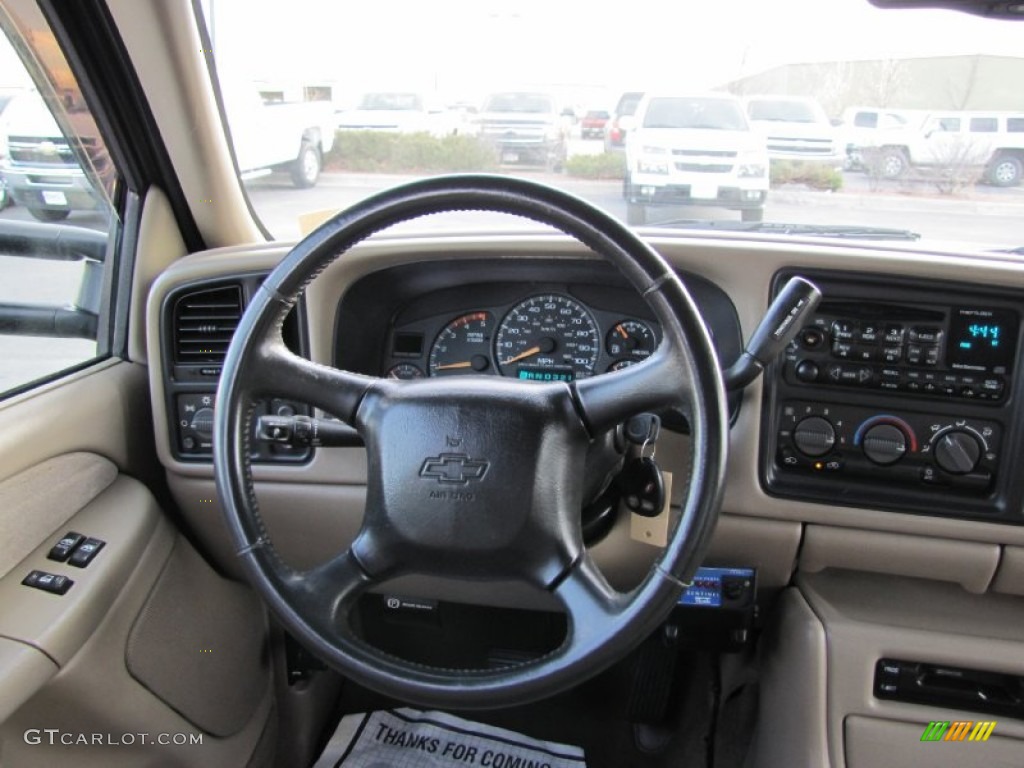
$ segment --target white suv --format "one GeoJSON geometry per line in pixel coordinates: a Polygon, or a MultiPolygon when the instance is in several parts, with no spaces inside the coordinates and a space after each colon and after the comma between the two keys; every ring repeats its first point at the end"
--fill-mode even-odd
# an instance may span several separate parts
{"type": "Polygon", "coordinates": [[[841,146],[836,130],[818,102],[811,98],[783,95],[758,95],[745,98],[746,111],[754,130],[760,132],[766,139],[769,157],[774,160],[787,160],[818,164],[841,169],[844,163],[845,148],[841,146]]]}
{"type": "Polygon", "coordinates": [[[641,100],[635,114],[635,128],[628,133],[626,143],[627,171],[624,188],[629,224],[646,224],[648,207],[666,205],[692,205],[718,207],[741,211],[743,221],[761,221],[769,184],[767,152],[763,138],[752,132],[740,101],[729,94],[681,95],[646,94],[641,100]]]}

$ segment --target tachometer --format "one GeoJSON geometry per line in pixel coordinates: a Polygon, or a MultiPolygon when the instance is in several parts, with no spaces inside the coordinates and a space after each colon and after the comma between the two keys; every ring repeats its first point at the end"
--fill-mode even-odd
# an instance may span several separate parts
{"type": "Polygon", "coordinates": [[[499,326],[495,346],[497,364],[504,375],[526,380],[566,381],[593,375],[600,348],[600,339],[596,324],[585,307],[578,302],[565,296],[553,294],[529,298],[512,308],[499,326]]]}
{"type": "Polygon", "coordinates": [[[490,357],[490,349],[492,318],[488,312],[473,312],[459,317],[449,322],[438,335],[432,346],[429,358],[429,373],[432,376],[493,373],[490,357]]]}

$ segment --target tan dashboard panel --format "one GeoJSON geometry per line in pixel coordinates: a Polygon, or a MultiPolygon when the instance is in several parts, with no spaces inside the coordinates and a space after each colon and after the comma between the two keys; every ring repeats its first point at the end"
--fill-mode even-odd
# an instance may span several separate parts
{"type": "Polygon", "coordinates": [[[1001,562],[992,585],[993,591],[1008,594],[1024,596],[1024,548],[1008,546],[1004,548],[1001,562]]]}
{"type": "Polygon", "coordinates": [[[811,525],[807,526],[800,558],[800,569],[813,574],[828,568],[839,568],[935,579],[957,583],[972,592],[983,593],[991,582],[999,561],[1000,549],[997,545],[935,538],[811,525]]]}
{"type": "MultiPolygon", "coordinates": [[[[771,278],[782,268],[837,269],[852,272],[887,273],[980,285],[1024,287],[1024,267],[1019,260],[992,255],[977,258],[892,246],[751,237],[741,241],[723,233],[649,233],[649,241],[677,269],[690,271],[714,282],[733,299],[745,336],[749,338],[768,303],[771,278]]],[[[776,552],[790,551],[793,533],[804,522],[831,528],[927,536],[930,540],[960,543],[991,545],[970,552],[965,569],[955,577],[977,589],[993,575],[990,554],[997,544],[1024,546],[1024,527],[788,500],[765,494],[758,476],[761,418],[761,384],[757,381],[745,391],[740,412],[730,434],[730,458],[722,510],[731,518],[784,523],[776,552]]],[[[508,262],[526,258],[593,259],[593,254],[571,239],[553,234],[492,232],[457,235],[433,234],[377,237],[359,245],[333,264],[309,286],[306,296],[311,356],[322,363],[332,361],[336,311],[342,295],[361,277],[389,266],[434,260],[492,259],[508,262]]],[[[173,486],[184,487],[179,481],[189,478],[213,479],[211,463],[178,461],[171,455],[160,356],[151,353],[160,345],[160,308],[169,291],[194,281],[271,270],[286,253],[291,243],[224,248],[180,259],[156,281],[149,297],[147,320],[151,390],[158,452],[173,486]]],[[[366,481],[363,452],[352,450],[318,457],[310,467],[257,466],[257,485],[294,485],[296,494],[302,486],[329,483],[359,485],[366,481]]],[[[765,578],[783,584],[790,564],[773,555],[771,568],[763,568],[765,578]]],[[[878,567],[901,573],[908,567],[897,558],[868,557],[878,567]]],[[[657,458],[667,466],[680,463],[682,455],[665,443],[657,458]]],[[[640,559],[634,558],[630,574],[644,567],[640,559]]],[[[822,567],[829,565],[819,550],[816,562],[822,567]]],[[[305,520],[312,529],[318,525],[313,516],[305,520]]],[[[723,561],[733,557],[719,549],[723,561]]],[[[204,518],[200,525],[209,528],[211,523],[204,518]]],[[[913,573],[924,575],[919,565],[913,573]]]]}
{"type": "MultiPolygon", "coordinates": [[[[828,635],[828,722],[833,768],[844,768],[843,745],[844,722],[850,715],[922,724],[914,739],[919,739],[925,725],[931,720],[998,720],[1001,736],[1024,740],[1024,721],[950,708],[879,699],[873,696],[874,665],[881,658],[936,664],[1024,676],[1024,599],[1005,595],[969,593],[954,583],[832,569],[815,574],[798,575],[797,584],[828,635]]],[[[798,669],[790,680],[800,678],[798,669]]]]}
{"type": "Polygon", "coordinates": [[[848,768],[918,768],[923,765],[932,768],[1021,768],[1024,751],[1024,741],[994,734],[985,742],[957,741],[932,743],[920,741],[926,723],[889,721],[859,716],[847,717],[845,725],[846,759],[848,768]]]}
{"type": "Polygon", "coordinates": [[[77,452],[52,458],[0,482],[0,578],[5,575],[33,550],[54,533],[73,515],[110,485],[117,478],[117,467],[108,460],[93,453],[77,452]]]}

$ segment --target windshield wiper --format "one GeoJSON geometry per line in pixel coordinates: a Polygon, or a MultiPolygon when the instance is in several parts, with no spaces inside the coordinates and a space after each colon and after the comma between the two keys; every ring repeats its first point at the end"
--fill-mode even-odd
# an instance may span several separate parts
{"type": "Polygon", "coordinates": [[[846,239],[875,240],[898,240],[915,241],[921,238],[920,234],[904,229],[843,225],[818,225],[770,222],[746,222],[726,220],[692,220],[680,219],[657,223],[656,226],[663,226],[690,229],[711,229],[769,234],[790,235],[805,235],[846,239]]]}
{"type": "Polygon", "coordinates": [[[1024,246],[1018,246],[1016,247],[1000,249],[994,249],[990,252],[997,253],[1004,253],[1014,255],[1019,255],[1024,256],[1024,246]]]}

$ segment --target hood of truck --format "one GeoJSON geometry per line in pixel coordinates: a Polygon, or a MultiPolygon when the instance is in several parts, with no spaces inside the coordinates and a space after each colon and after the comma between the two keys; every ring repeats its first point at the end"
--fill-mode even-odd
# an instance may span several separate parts
{"type": "Polygon", "coordinates": [[[734,157],[741,153],[757,152],[762,154],[766,152],[764,136],[748,131],[740,131],[705,129],[683,129],[639,128],[627,134],[627,149],[631,154],[643,152],[644,148],[654,147],[675,155],[710,155],[722,157],[734,157]]]}

